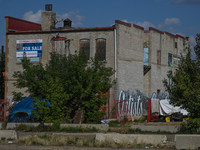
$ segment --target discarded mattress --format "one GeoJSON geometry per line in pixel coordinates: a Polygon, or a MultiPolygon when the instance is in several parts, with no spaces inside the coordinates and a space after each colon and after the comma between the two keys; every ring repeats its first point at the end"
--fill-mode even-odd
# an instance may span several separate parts
{"type": "Polygon", "coordinates": [[[184,109],[179,108],[181,107],[175,107],[169,103],[170,101],[170,99],[163,99],[165,100],[160,100],[160,115],[166,116],[167,115],[171,115],[172,113],[179,112],[183,114],[184,115],[188,115],[188,112],[184,109]]]}

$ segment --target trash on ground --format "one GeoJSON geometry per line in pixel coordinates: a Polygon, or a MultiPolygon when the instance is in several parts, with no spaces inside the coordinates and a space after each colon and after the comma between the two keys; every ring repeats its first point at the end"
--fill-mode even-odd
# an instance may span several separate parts
{"type": "Polygon", "coordinates": [[[105,119],[103,119],[102,121],[101,119],[101,124],[109,124],[109,120],[105,119]]]}

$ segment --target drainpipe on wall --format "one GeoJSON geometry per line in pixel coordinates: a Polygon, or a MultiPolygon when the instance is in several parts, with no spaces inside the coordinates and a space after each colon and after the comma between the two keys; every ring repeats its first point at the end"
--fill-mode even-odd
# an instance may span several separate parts
{"type": "Polygon", "coordinates": [[[114,60],[115,58],[114,69],[115,70],[114,77],[115,81],[116,79],[116,29],[114,29],[114,58],[115,56],[114,60]]]}

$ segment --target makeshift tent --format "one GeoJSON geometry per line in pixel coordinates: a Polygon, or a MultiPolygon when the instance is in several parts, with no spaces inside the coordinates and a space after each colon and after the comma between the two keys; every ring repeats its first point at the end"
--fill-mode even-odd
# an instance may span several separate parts
{"type": "MultiPolygon", "coordinates": [[[[17,103],[13,109],[11,111],[9,115],[9,119],[8,122],[28,122],[34,118],[33,114],[32,116],[33,105],[34,104],[33,99],[32,97],[28,97],[24,99],[23,99],[17,103]]],[[[47,105],[50,106],[50,104],[47,100],[47,105]]]]}
{"type": "Polygon", "coordinates": [[[184,109],[179,108],[181,107],[175,107],[169,103],[171,101],[168,99],[163,99],[165,100],[160,100],[160,115],[165,115],[163,116],[170,115],[173,113],[179,112],[183,114],[184,115],[188,115],[188,112],[184,109]]]}

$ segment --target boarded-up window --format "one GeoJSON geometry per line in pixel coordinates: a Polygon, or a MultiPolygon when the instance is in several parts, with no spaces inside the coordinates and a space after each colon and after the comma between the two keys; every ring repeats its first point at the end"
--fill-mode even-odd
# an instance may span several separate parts
{"type": "Polygon", "coordinates": [[[157,65],[160,65],[161,63],[161,51],[159,49],[157,52],[157,65]]]}
{"type": "Polygon", "coordinates": [[[98,60],[104,61],[102,60],[106,60],[106,39],[96,39],[96,51],[97,57],[100,59],[98,60]]]}
{"type": "Polygon", "coordinates": [[[84,51],[86,54],[88,58],[89,61],[90,57],[90,40],[88,39],[81,39],[80,42],[80,51],[84,51]]]}
{"type": "Polygon", "coordinates": [[[54,40],[53,39],[52,44],[53,52],[56,52],[62,55],[65,55],[66,53],[66,49],[64,48],[66,48],[65,44],[66,44],[65,38],[58,38],[54,40]]]}

